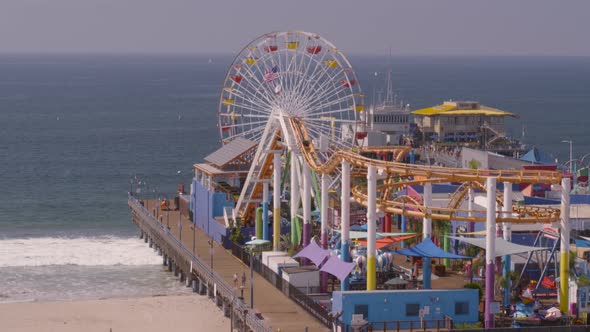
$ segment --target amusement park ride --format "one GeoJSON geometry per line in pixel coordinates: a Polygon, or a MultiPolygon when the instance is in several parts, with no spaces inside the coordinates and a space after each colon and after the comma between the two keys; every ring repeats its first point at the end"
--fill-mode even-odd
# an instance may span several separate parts
{"type": "MultiPolygon", "coordinates": [[[[266,226],[269,205],[272,201],[273,247],[279,249],[281,218],[281,194],[286,187],[289,191],[292,239],[297,240],[295,227],[298,218],[303,220],[301,244],[307,246],[311,240],[312,196],[320,212],[322,248],[327,248],[328,228],[328,207],[331,194],[336,202],[339,195],[342,239],[342,260],[350,260],[348,253],[351,198],[367,208],[367,291],[376,288],[375,266],[376,221],[378,212],[423,218],[423,238],[431,237],[432,220],[457,220],[471,222],[486,222],[487,235],[496,235],[496,223],[503,223],[505,237],[510,238],[510,223],[561,223],[561,277],[567,280],[569,237],[568,217],[569,203],[568,190],[562,190],[562,209],[513,205],[510,194],[512,183],[541,183],[569,187],[569,179],[563,179],[560,172],[532,170],[481,170],[449,168],[402,163],[411,148],[404,146],[388,146],[367,151],[361,148],[365,125],[362,114],[365,110],[364,99],[358,79],[349,61],[332,43],[314,33],[293,31],[265,34],[244,47],[235,58],[226,75],[219,105],[219,127],[222,143],[227,144],[240,137],[257,143],[256,151],[247,162],[251,163],[231,218],[250,224],[254,223],[255,209],[262,204],[266,226]],[[434,207],[432,203],[432,183],[461,183],[446,208],[434,207]],[[487,192],[487,210],[461,210],[460,204],[473,189],[487,192]],[[424,202],[398,193],[401,189],[414,184],[424,185],[424,202]],[[504,197],[496,194],[496,182],[504,182],[504,197]],[[389,160],[374,159],[367,155],[388,154],[389,160]]],[[[494,249],[493,241],[489,239],[486,261],[487,280],[493,280],[494,249]]],[[[560,291],[562,311],[567,312],[567,283],[562,283],[560,291]]],[[[429,265],[425,260],[425,287],[429,265]]],[[[486,308],[486,324],[490,312],[486,308]]]]}

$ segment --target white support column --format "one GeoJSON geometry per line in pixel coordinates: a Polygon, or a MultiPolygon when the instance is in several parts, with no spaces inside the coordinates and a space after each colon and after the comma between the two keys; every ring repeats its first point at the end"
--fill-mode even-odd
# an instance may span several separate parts
{"type": "Polygon", "coordinates": [[[491,304],[494,300],[494,277],[495,255],[496,223],[496,179],[492,177],[488,177],[486,183],[487,196],[486,223],[486,265],[485,300],[484,320],[485,328],[490,328],[494,327],[493,313],[491,313],[491,304]]]}
{"type": "Polygon", "coordinates": [[[299,183],[297,175],[298,161],[298,155],[293,151],[291,151],[290,178],[290,199],[291,227],[291,243],[295,245],[299,245],[301,239],[298,235],[297,214],[300,202],[300,192],[299,183]]]}
{"type": "Polygon", "coordinates": [[[560,259],[560,285],[559,294],[560,310],[568,316],[569,309],[569,263],[570,241],[570,197],[571,183],[569,178],[563,178],[561,184],[561,196],[560,219],[560,253],[561,251],[560,259]]]}
{"type": "Polygon", "coordinates": [[[302,199],[303,203],[303,220],[304,218],[303,227],[303,245],[304,247],[308,245],[310,241],[311,235],[311,197],[312,185],[311,172],[310,168],[307,163],[303,163],[303,180],[304,194],[302,199]]]}
{"type": "MultiPolygon", "coordinates": [[[[321,191],[320,195],[321,203],[320,211],[321,227],[321,246],[324,250],[328,248],[328,216],[329,194],[329,176],[326,174],[321,174],[321,191]]],[[[326,291],[328,282],[328,276],[326,272],[320,272],[320,283],[321,291],[324,292],[326,291]]]]}
{"type": "Polygon", "coordinates": [[[273,250],[278,251],[280,246],[280,200],[281,170],[281,153],[275,151],[273,158],[273,250]]]}
{"type": "MultiPolygon", "coordinates": [[[[348,161],[343,160],[341,164],[342,177],[341,186],[341,260],[345,262],[351,262],[349,244],[350,246],[350,165],[348,161]]],[[[341,280],[341,290],[348,290],[348,277],[344,280],[341,280]]]]}
{"type": "Polygon", "coordinates": [[[377,171],[375,166],[369,166],[367,172],[367,251],[367,266],[366,270],[367,274],[366,283],[366,290],[376,290],[376,223],[377,219],[376,202],[376,198],[377,184],[376,186],[377,171]]]}
{"type": "MultiPolygon", "coordinates": [[[[506,218],[510,217],[512,212],[512,183],[508,182],[503,183],[504,188],[503,197],[503,217],[506,218]]],[[[508,274],[511,270],[511,256],[506,254],[503,258],[503,275],[506,281],[508,274]]],[[[511,241],[511,223],[503,222],[503,239],[507,241],[511,241]]],[[[504,292],[504,306],[510,305],[510,294],[511,284],[509,279],[508,284],[504,292]]]]}
{"type": "Polygon", "coordinates": [[[321,223],[321,244],[323,249],[327,249],[328,226],[328,222],[329,188],[329,179],[327,174],[321,174],[321,209],[320,213],[321,223]]]}
{"type": "MultiPolygon", "coordinates": [[[[469,217],[473,217],[474,202],[474,192],[473,188],[470,187],[468,190],[468,215],[469,217]]],[[[475,227],[475,223],[473,222],[469,222],[468,227],[468,231],[470,232],[474,232],[475,227]]]]}
{"type": "MultiPolygon", "coordinates": [[[[428,207],[432,206],[432,183],[425,183],[423,187],[424,188],[423,197],[423,203],[426,208],[426,215],[423,219],[423,239],[430,239],[432,232],[432,220],[430,216],[431,211],[428,207]]],[[[431,289],[431,257],[423,257],[423,289],[431,289]]]]}
{"type": "Polygon", "coordinates": [[[263,183],[263,206],[262,227],[262,233],[263,237],[261,237],[265,240],[269,240],[268,227],[268,218],[269,196],[269,182],[265,180],[263,183]]]}

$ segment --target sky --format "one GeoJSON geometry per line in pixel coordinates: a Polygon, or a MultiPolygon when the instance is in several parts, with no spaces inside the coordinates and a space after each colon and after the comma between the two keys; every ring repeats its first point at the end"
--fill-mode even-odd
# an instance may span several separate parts
{"type": "Polygon", "coordinates": [[[420,0],[410,1],[388,0],[273,0],[0,0],[0,53],[201,53],[206,54],[235,53],[257,36],[273,31],[302,30],[318,33],[349,54],[387,54],[391,51],[392,55],[545,55],[590,56],[590,18],[590,0],[497,0],[493,1],[465,0],[420,0]]]}

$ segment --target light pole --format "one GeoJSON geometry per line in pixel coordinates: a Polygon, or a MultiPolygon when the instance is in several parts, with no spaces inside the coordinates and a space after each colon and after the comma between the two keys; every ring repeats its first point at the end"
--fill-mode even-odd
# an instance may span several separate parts
{"type": "MultiPolygon", "coordinates": [[[[569,143],[569,160],[571,161],[573,158],[573,140],[569,139],[571,140],[563,140],[560,142],[565,143],[569,143]]],[[[573,176],[573,170],[572,165],[570,162],[569,169],[570,172],[573,176]]]]}

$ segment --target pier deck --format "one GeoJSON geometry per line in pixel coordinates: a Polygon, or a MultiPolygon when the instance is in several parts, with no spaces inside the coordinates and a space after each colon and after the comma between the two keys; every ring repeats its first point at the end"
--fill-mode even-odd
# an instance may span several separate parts
{"type": "MultiPolygon", "coordinates": [[[[227,286],[233,290],[236,296],[240,295],[241,279],[238,283],[238,288],[234,288],[233,275],[237,273],[240,280],[243,272],[247,275],[246,287],[244,289],[244,303],[249,307],[250,299],[250,278],[249,267],[244,264],[229,251],[213,241],[213,256],[210,255],[209,237],[199,227],[195,229],[189,219],[181,214],[179,210],[163,211],[156,209],[157,200],[143,200],[145,207],[149,213],[161,222],[165,228],[169,228],[169,235],[177,240],[203,262],[210,266],[212,261],[213,269],[223,280],[227,286]]],[[[305,331],[306,326],[311,331],[330,331],[326,327],[263,278],[255,273],[254,278],[254,306],[255,312],[259,312],[263,318],[264,323],[275,331],[305,331]]],[[[134,199],[130,198],[130,206],[135,215],[138,207],[133,204],[134,199]]],[[[178,243],[170,239],[156,237],[155,241],[161,241],[178,243]]],[[[172,243],[157,243],[158,246],[164,248],[172,243]]],[[[143,226],[138,223],[144,232],[149,232],[143,226]]],[[[182,271],[187,271],[191,268],[184,267],[182,271]]],[[[185,263],[191,261],[187,256],[185,263]]],[[[199,267],[193,267],[194,271],[199,267]]]]}

